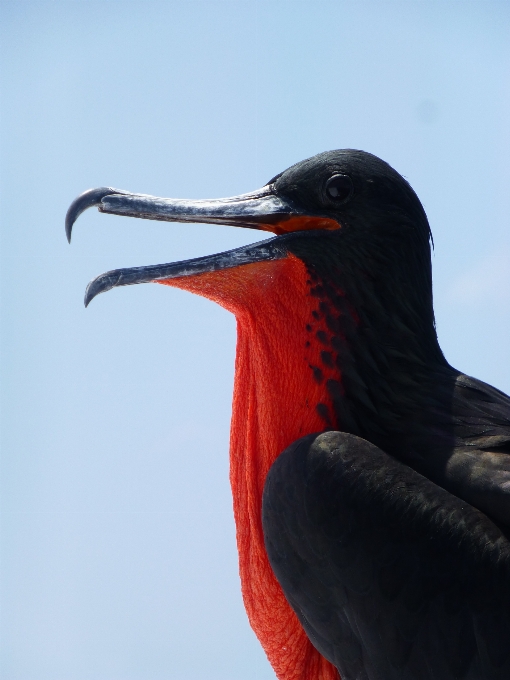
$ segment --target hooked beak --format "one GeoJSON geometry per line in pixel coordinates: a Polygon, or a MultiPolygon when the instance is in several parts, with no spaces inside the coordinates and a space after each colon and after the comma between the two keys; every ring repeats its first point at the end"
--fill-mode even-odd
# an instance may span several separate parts
{"type": "Polygon", "coordinates": [[[335,220],[306,212],[287,198],[277,195],[273,184],[269,184],[256,191],[228,198],[197,200],[160,198],[141,194],[135,194],[111,188],[101,188],[89,190],[80,195],[71,205],[67,213],[65,225],[67,238],[70,243],[73,225],[80,214],[90,207],[96,206],[100,212],[162,221],[195,223],[199,222],[257,229],[273,232],[280,237],[210,256],[174,263],[110,271],[94,279],[87,288],[85,296],[85,307],[98,294],[119,286],[193,275],[265,260],[281,259],[287,256],[283,235],[298,231],[307,231],[313,229],[336,229],[340,226],[335,220]]]}

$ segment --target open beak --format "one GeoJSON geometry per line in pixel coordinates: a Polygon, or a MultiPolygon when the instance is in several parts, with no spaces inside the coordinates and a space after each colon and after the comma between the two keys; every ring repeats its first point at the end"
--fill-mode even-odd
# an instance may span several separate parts
{"type": "Polygon", "coordinates": [[[87,288],[85,296],[85,307],[97,295],[114,287],[192,275],[229,268],[260,261],[285,258],[287,254],[284,235],[298,231],[306,231],[314,229],[336,229],[340,226],[336,221],[326,217],[310,215],[287,199],[276,194],[273,184],[269,184],[256,191],[228,198],[197,200],[160,198],[141,194],[135,194],[111,188],[92,189],[81,194],[70,206],[66,216],[66,235],[70,243],[73,225],[80,214],[88,208],[96,206],[100,212],[163,221],[221,224],[269,231],[281,237],[271,239],[218,254],[175,263],[110,271],[94,279],[87,288]]]}

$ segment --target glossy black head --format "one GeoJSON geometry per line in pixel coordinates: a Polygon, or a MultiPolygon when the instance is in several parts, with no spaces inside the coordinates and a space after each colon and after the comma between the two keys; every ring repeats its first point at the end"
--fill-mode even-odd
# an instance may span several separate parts
{"type": "Polygon", "coordinates": [[[323,153],[294,165],[276,177],[272,182],[276,194],[294,203],[304,212],[332,218],[338,221],[349,239],[372,239],[380,245],[384,240],[410,236],[418,244],[428,243],[431,236],[427,219],[419,199],[407,181],[387,163],[369,153],[355,150],[337,150],[323,153]]]}
{"type": "Polygon", "coordinates": [[[273,180],[274,189],[283,199],[294,203],[304,212],[334,219],[340,226],[339,230],[318,231],[313,238],[304,239],[297,233],[288,241],[287,248],[301,258],[322,279],[334,282],[353,300],[360,300],[361,307],[369,304],[368,296],[376,299],[371,307],[382,306],[382,314],[403,316],[415,332],[429,334],[435,345],[430,247],[431,235],[427,217],[417,196],[407,181],[389,165],[372,154],[355,150],[340,150],[323,153],[295,165],[282,173],[273,180]]]}
{"type": "Polygon", "coordinates": [[[226,199],[203,200],[163,199],[106,188],[88,191],[71,204],[66,221],[66,230],[69,240],[74,221],[87,207],[97,206],[101,212],[168,221],[217,223],[273,231],[278,237],[248,247],[186,262],[118,270],[106,274],[93,281],[87,292],[87,302],[97,294],[113,287],[232,267],[266,259],[279,259],[291,252],[300,257],[313,269],[324,270],[324,275],[338,276],[334,272],[344,270],[343,280],[361,284],[367,278],[390,289],[381,292],[385,297],[398,294],[407,298],[405,305],[421,309],[432,325],[429,226],[421,203],[408,183],[388,164],[369,153],[355,150],[339,150],[323,153],[296,164],[278,175],[260,190],[226,199]]]}

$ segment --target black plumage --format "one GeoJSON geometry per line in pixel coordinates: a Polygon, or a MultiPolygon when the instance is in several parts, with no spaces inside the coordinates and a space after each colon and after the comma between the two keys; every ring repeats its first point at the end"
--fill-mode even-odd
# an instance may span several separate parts
{"type": "Polygon", "coordinates": [[[336,666],[344,680],[506,680],[510,675],[510,545],[505,532],[484,514],[361,438],[336,431],[304,438],[282,453],[270,470],[264,490],[263,515],[267,551],[276,576],[312,642],[322,654],[336,666]]]}
{"type": "Polygon", "coordinates": [[[278,580],[315,646],[338,668],[344,680],[492,680],[510,677],[510,455],[510,398],[499,391],[450,367],[438,345],[433,315],[429,225],[422,206],[407,182],[385,163],[363,152],[323,155],[309,161],[309,166],[284,173],[275,186],[284,194],[311,206],[317,193],[317,163],[352,177],[355,187],[353,198],[335,210],[342,228],[289,248],[307,264],[319,312],[314,322],[328,331],[311,329],[329,349],[323,365],[337,364],[340,378],[327,384],[333,408],[321,406],[330,428],[344,431],[303,438],[284,452],[272,466],[264,491],[263,520],[267,552],[278,580]]]}

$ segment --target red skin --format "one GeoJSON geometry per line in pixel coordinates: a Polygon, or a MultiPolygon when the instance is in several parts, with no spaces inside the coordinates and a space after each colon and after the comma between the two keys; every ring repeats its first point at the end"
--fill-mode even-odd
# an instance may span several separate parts
{"type": "MultiPolygon", "coordinates": [[[[307,271],[302,261],[291,255],[284,259],[251,264],[221,271],[168,280],[161,283],[199,294],[214,301],[236,315],[238,334],[230,445],[230,471],[243,597],[250,623],[262,645],[279,680],[338,680],[338,672],[312,645],[287,601],[273,573],[265,550],[261,517],[262,493],[268,471],[277,456],[296,439],[311,433],[323,431],[328,425],[315,409],[318,404],[332,405],[324,384],[328,377],[320,361],[321,346],[314,335],[322,326],[311,314],[318,308],[318,300],[311,296],[307,271]],[[318,383],[311,366],[322,366],[325,378],[318,383]]],[[[338,380],[338,369],[330,369],[332,375],[338,380]]]]}

